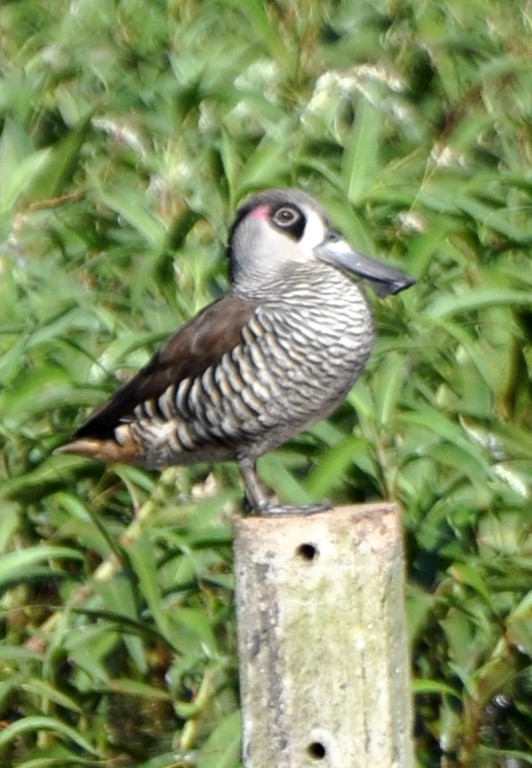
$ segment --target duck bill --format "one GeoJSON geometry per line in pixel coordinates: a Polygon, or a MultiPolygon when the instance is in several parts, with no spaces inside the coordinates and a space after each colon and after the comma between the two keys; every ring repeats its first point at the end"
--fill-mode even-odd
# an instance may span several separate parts
{"type": "Polygon", "coordinates": [[[386,264],[353,250],[346,241],[339,239],[335,241],[325,242],[316,249],[316,256],[321,260],[331,265],[359,276],[369,281],[377,294],[382,297],[402,291],[414,284],[415,280],[386,264]]]}

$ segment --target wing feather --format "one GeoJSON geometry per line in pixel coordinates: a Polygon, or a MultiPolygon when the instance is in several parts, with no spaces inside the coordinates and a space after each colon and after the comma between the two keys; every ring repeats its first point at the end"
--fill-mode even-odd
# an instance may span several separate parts
{"type": "Polygon", "coordinates": [[[197,377],[217,362],[240,343],[242,330],[258,304],[254,302],[229,294],[202,311],[172,336],[155,354],[148,364],[143,368],[109,400],[99,407],[77,431],[74,438],[113,439],[114,430],[120,423],[134,418],[133,410],[140,404],[151,401],[155,402],[172,385],[178,386],[184,379],[197,377]]]}

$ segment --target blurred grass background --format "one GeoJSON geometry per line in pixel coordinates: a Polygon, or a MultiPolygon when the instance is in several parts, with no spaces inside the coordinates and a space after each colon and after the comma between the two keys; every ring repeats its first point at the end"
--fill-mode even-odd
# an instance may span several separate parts
{"type": "Polygon", "coordinates": [[[370,253],[383,256],[419,280],[414,289],[385,301],[373,300],[381,333],[368,370],[334,418],[261,461],[261,472],[288,502],[329,497],[339,504],[393,498],[403,506],[409,575],[408,601],[415,679],[418,765],[520,768],[532,764],[532,525],[530,490],[532,472],[530,375],[532,323],[531,217],[532,7],[529,0],[277,0],[54,0],[5,0],[0,6],[0,548],[2,642],[0,647],[0,763],[7,766],[186,766],[235,768],[241,764],[231,565],[231,520],[242,494],[234,466],[175,468],[159,476],[128,467],[107,467],[72,457],[50,456],[89,412],[146,360],[161,340],[228,286],[223,249],[234,208],[247,193],[275,185],[297,185],[320,198],[351,242],[370,253]]]}

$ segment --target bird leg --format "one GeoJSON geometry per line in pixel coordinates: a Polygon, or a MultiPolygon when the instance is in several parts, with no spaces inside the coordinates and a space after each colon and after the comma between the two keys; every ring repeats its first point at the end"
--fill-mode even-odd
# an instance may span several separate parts
{"type": "Polygon", "coordinates": [[[247,458],[239,460],[239,466],[243,479],[245,488],[246,500],[252,512],[260,515],[264,514],[264,510],[276,503],[277,499],[266,488],[261,482],[257,474],[255,462],[247,458]]]}
{"type": "Polygon", "coordinates": [[[332,509],[330,502],[326,502],[304,506],[281,505],[275,495],[271,494],[261,482],[256,471],[256,463],[247,458],[239,460],[239,466],[244,482],[247,503],[252,513],[262,516],[286,516],[309,515],[332,509]]]}

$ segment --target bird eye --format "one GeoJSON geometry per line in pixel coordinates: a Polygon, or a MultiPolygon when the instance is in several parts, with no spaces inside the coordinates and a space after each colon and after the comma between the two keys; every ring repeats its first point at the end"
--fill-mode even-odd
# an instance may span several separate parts
{"type": "Polygon", "coordinates": [[[289,206],[283,206],[276,211],[272,219],[274,223],[283,228],[288,228],[294,225],[300,218],[300,212],[289,206]]]}

